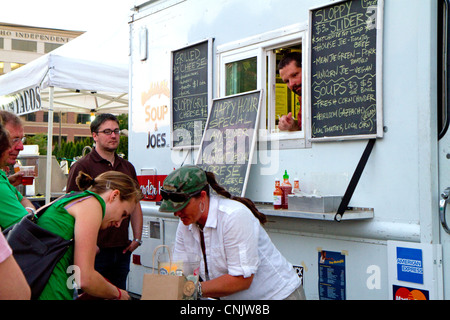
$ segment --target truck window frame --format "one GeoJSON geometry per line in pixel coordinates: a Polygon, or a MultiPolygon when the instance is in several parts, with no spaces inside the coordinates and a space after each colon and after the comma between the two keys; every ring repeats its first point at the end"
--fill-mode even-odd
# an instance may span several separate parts
{"type": "Polygon", "coordinates": [[[259,128],[261,133],[258,138],[259,148],[265,149],[265,146],[270,145],[270,149],[292,149],[307,148],[311,147],[311,143],[308,138],[308,128],[309,114],[307,100],[309,81],[307,75],[309,69],[307,63],[308,42],[307,39],[307,24],[297,24],[266,33],[257,35],[244,39],[218,46],[216,53],[218,72],[218,78],[216,92],[218,92],[220,97],[226,96],[226,66],[227,64],[251,58],[257,58],[257,90],[262,90],[267,99],[262,99],[259,128]],[[276,73],[276,56],[274,50],[284,47],[298,45],[302,47],[302,81],[303,85],[302,102],[302,131],[288,132],[279,131],[275,125],[275,95],[276,73]]]}

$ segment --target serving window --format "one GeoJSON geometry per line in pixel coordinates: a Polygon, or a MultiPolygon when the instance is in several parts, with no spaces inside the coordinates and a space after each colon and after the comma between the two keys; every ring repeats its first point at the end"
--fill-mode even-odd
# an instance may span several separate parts
{"type": "Polygon", "coordinates": [[[307,70],[306,55],[307,49],[306,30],[298,25],[291,27],[256,36],[252,38],[225,45],[218,46],[219,76],[219,86],[218,91],[221,97],[257,90],[263,90],[265,97],[262,102],[259,129],[265,129],[266,134],[260,136],[258,141],[277,141],[280,149],[309,147],[310,143],[306,139],[306,120],[307,116],[305,91],[307,78],[305,76],[307,70]],[[302,94],[298,95],[291,91],[281,78],[278,68],[278,64],[285,54],[290,52],[299,52],[302,57],[302,94]],[[281,131],[278,126],[280,118],[288,113],[292,114],[293,118],[298,122],[298,114],[301,118],[299,123],[301,128],[297,131],[281,131]],[[266,41],[261,41],[262,37],[266,41]]]}
{"type": "Polygon", "coordinates": [[[257,90],[257,57],[251,57],[243,60],[229,62],[225,65],[226,75],[226,86],[225,90],[226,92],[226,96],[257,90]]]}

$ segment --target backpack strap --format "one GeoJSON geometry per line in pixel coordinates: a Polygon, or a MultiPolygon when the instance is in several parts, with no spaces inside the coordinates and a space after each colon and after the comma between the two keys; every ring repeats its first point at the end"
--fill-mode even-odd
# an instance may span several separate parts
{"type": "Polygon", "coordinates": [[[82,192],[71,192],[73,193],[68,193],[64,195],[63,195],[51,202],[39,208],[38,209],[34,215],[37,220],[51,205],[62,199],[70,197],[78,194],[82,192]]]}

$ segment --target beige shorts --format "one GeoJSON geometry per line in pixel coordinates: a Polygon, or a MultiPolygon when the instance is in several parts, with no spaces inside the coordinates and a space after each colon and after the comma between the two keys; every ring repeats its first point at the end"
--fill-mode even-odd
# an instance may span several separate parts
{"type": "Polygon", "coordinates": [[[306,300],[306,296],[302,285],[295,290],[286,298],[283,300],[306,300]]]}

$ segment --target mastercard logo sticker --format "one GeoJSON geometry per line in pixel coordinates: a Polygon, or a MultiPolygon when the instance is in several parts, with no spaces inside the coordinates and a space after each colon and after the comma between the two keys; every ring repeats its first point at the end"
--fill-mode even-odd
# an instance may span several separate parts
{"type": "Polygon", "coordinates": [[[428,300],[428,291],[421,290],[403,287],[394,286],[394,300],[428,300]]]}

